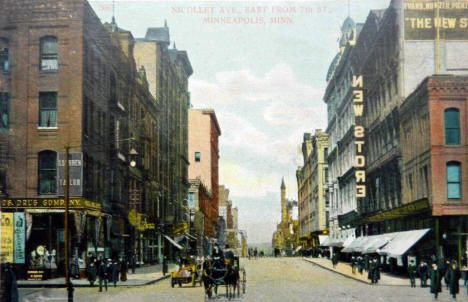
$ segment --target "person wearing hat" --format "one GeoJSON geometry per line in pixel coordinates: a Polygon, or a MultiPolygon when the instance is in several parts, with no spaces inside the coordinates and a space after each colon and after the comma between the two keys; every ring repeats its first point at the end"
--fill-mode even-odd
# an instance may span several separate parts
{"type": "Polygon", "coordinates": [[[95,280],[96,282],[97,270],[96,263],[94,258],[92,258],[88,265],[87,270],[87,277],[91,287],[95,286],[94,285],[95,280]]]}
{"type": "Polygon", "coordinates": [[[453,260],[450,265],[451,266],[448,266],[444,277],[448,285],[450,293],[455,300],[457,294],[459,293],[459,281],[461,277],[461,273],[455,260],[453,260]]]}
{"type": "Polygon", "coordinates": [[[99,287],[99,292],[102,292],[102,287],[104,282],[105,290],[107,291],[108,274],[107,273],[107,264],[105,259],[103,257],[100,262],[98,268],[99,287]]]}
{"type": "Polygon", "coordinates": [[[437,299],[440,292],[442,292],[441,280],[442,276],[440,270],[435,262],[434,262],[431,269],[429,273],[430,280],[431,282],[430,289],[430,293],[434,294],[435,299],[437,299]]]}
{"type": "Polygon", "coordinates": [[[410,264],[408,266],[408,273],[410,280],[411,288],[416,287],[415,282],[416,272],[417,268],[414,260],[410,260],[410,264]]]}

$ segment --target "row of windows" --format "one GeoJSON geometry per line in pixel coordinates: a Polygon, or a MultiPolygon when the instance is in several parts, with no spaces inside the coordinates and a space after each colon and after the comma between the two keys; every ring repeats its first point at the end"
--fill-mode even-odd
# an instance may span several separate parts
{"type": "MultiPolygon", "coordinates": [[[[58,41],[56,37],[51,36],[47,36],[40,39],[40,51],[39,55],[40,59],[40,70],[47,71],[54,71],[58,70],[58,41]]],[[[4,38],[0,38],[0,71],[9,71],[9,41],[4,38]]]]}

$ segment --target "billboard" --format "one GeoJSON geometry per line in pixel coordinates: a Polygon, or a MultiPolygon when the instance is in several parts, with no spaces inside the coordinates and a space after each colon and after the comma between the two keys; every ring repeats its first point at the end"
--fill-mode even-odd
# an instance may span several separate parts
{"type": "Polygon", "coordinates": [[[404,20],[405,40],[435,40],[437,36],[438,31],[440,40],[468,40],[468,0],[447,0],[443,1],[425,0],[404,0],[404,20]]]}
{"type": "MultiPolygon", "coordinates": [[[[69,155],[69,196],[82,196],[83,186],[83,154],[80,152],[70,152],[69,155]]],[[[58,160],[57,179],[58,183],[57,187],[59,196],[64,196],[65,182],[65,153],[58,153],[58,160]]]]}

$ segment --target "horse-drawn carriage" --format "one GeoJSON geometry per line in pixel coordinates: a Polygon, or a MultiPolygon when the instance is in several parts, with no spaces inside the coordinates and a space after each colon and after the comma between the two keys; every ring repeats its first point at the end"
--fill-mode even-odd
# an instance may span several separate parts
{"type": "Polygon", "coordinates": [[[183,261],[179,270],[171,273],[171,287],[174,287],[177,283],[181,288],[182,284],[191,284],[194,288],[198,282],[201,287],[202,283],[202,262],[191,258],[183,261]]]}
{"type": "Polygon", "coordinates": [[[246,274],[245,269],[240,267],[239,257],[234,254],[234,252],[228,250],[225,254],[220,250],[216,249],[213,253],[212,258],[204,261],[202,277],[205,289],[205,296],[209,299],[218,294],[218,287],[226,286],[226,297],[229,299],[234,298],[237,291],[237,297],[240,297],[240,291],[245,295],[246,285],[246,274]]]}

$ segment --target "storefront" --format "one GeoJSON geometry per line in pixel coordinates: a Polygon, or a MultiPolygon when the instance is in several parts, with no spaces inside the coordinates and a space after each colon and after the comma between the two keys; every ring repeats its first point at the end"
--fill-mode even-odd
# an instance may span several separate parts
{"type": "MultiPolygon", "coordinates": [[[[14,248],[19,252],[23,252],[25,256],[24,264],[19,263],[17,267],[22,277],[27,277],[29,271],[36,270],[44,279],[64,275],[64,253],[65,249],[64,234],[64,214],[65,200],[61,198],[50,198],[20,199],[4,199],[1,203],[3,212],[24,213],[25,221],[25,227],[24,231],[25,243],[22,247],[18,245],[14,248]]],[[[71,255],[71,262],[84,269],[88,252],[92,251],[96,252],[103,244],[101,226],[102,215],[100,211],[100,204],[81,198],[70,198],[69,204],[70,214],[69,234],[70,234],[69,248],[71,255]]]]}

